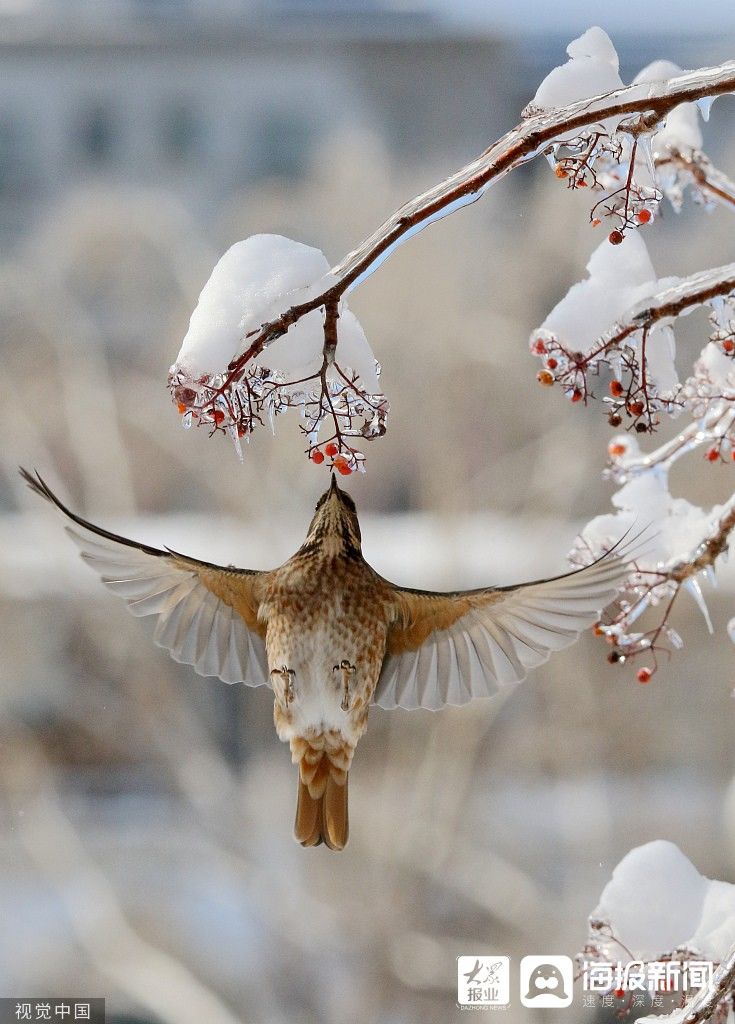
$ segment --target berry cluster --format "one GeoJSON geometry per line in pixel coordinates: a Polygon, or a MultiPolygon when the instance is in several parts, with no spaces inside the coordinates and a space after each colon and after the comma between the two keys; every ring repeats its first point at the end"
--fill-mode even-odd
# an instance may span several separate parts
{"type": "Polygon", "coordinates": [[[274,430],[276,417],[291,409],[298,409],[301,419],[300,429],[307,441],[306,453],[313,465],[327,464],[345,476],[364,468],[365,456],[353,442],[357,439],[368,441],[385,434],[389,407],[384,394],[368,394],[360,386],[358,376],[332,362],[319,372],[303,379],[290,381],[282,373],[254,364],[236,381],[228,374],[205,375],[194,378],[175,367],[169,376],[169,387],[185,428],[195,425],[207,428],[211,436],[217,432],[229,435],[242,459],[240,440],[248,441],[256,428],[267,423],[274,430]],[[332,435],[327,442],[320,445],[319,434],[325,422],[331,423],[332,435]]]}
{"type": "Polygon", "coordinates": [[[605,220],[610,228],[608,239],[611,244],[618,245],[623,241],[627,230],[650,224],[663,195],[655,184],[650,147],[650,135],[636,125],[629,128],[635,132],[632,137],[623,132],[610,136],[600,130],[584,133],[572,140],[554,144],[546,154],[557,178],[565,181],[568,188],[575,189],[585,188],[605,194],[590,208],[590,224],[597,229],[605,220]]]}
{"type": "Polygon", "coordinates": [[[610,377],[604,401],[610,425],[618,429],[627,418],[628,428],[640,433],[653,433],[660,424],[661,411],[672,412],[680,403],[678,398],[660,396],[651,380],[643,375],[638,349],[631,344],[631,336],[620,342],[602,340],[585,353],[572,351],[565,347],[557,337],[547,331],[538,330],[530,341],[530,352],[541,359],[544,365],[535,378],[541,386],[548,387],[558,384],[572,404],[596,398],[589,378],[595,376],[617,374],[610,377]]]}

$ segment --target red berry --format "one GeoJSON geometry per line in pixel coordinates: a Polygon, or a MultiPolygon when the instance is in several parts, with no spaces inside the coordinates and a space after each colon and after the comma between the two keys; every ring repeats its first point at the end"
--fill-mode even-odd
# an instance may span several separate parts
{"type": "Polygon", "coordinates": [[[179,402],[177,405],[178,411],[180,414],[184,414],[187,410],[187,406],[182,402],[179,402]]]}
{"type": "Polygon", "coordinates": [[[719,450],[716,448],[712,448],[707,451],[706,455],[707,461],[713,462],[719,460],[719,450]]]}
{"type": "Polygon", "coordinates": [[[537,339],[532,346],[532,350],[534,354],[540,355],[546,353],[546,347],[544,341],[541,339],[537,339]]]}
{"type": "Polygon", "coordinates": [[[315,449],[311,455],[311,459],[315,464],[319,465],[323,463],[325,457],[323,453],[319,449],[315,449]]]}
{"type": "Polygon", "coordinates": [[[543,386],[548,387],[553,385],[554,381],[553,375],[547,370],[541,370],[537,375],[537,381],[543,386]]]}
{"type": "Polygon", "coordinates": [[[591,226],[594,228],[600,226],[601,222],[602,221],[598,218],[593,218],[591,222],[591,226]]]}
{"type": "Polygon", "coordinates": [[[611,231],[608,237],[609,244],[617,245],[621,244],[624,239],[623,235],[618,229],[611,231]]]}
{"type": "Polygon", "coordinates": [[[338,456],[334,461],[334,465],[340,474],[345,475],[349,475],[352,473],[352,469],[344,456],[338,456]]]}
{"type": "Polygon", "coordinates": [[[196,399],[197,395],[193,389],[182,386],[177,386],[174,391],[174,398],[181,403],[191,404],[196,399]]]}
{"type": "Polygon", "coordinates": [[[247,432],[245,427],[241,424],[237,426],[237,434],[238,438],[243,438],[247,432]]]}
{"type": "Polygon", "coordinates": [[[558,365],[558,361],[555,358],[551,357],[547,359],[547,367],[551,370],[555,369],[558,365]]]}
{"type": "Polygon", "coordinates": [[[621,999],[625,996],[625,990],[621,988],[618,988],[614,990],[614,994],[616,998],[621,999]]]}
{"type": "Polygon", "coordinates": [[[639,211],[637,215],[637,219],[640,224],[646,224],[650,222],[652,218],[652,215],[650,210],[644,208],[639,211]]]}
{"type": "Polygon", "coordinates": [[[327,456],[332,457],[336,456],[338,452],[338,447],[335,443],[331,442],[325,446],[325,452],[327,456]]]}
{"type": "Polygon", "coordinates": [[[621,443],[611,442],[608,446],[608,454],[612,457],[618,457],[622,456],[626,453],[627,447],[625,444],[621,443]]]}
{"type": "Polygon", "coordinates": [[[732,353],[735,349],[735,342],[731,339],[726,339],[723,343],[722,347],[724,351],[728,353],[732,353]]]}
{"type": "Polygon", "coordinates": [[[574,403],[578,402],[583,399],[583,395],[579,388],[575,388],[571,394],[571,401],[574,403]]]}
{"type": "Polygon", "coordinates": [[[580,179],[576,182],[576,186],[582,188],[588,187],[587,182],[584,178],[580,179]]]}
{"type": "Polygon", "coordinates": [[[644,406],[642,402],[636,401],[628,404],[628,411],[631,415],[636,416],[640,416],[644,411],[644,406]]]}
{"type": "Polygon", "coordinates": [[[615,397],[621,397],[624,391],[622,383],[616,379],[613,379],[610,383],[609,388],[611,395],[615,397]]]}
{"type": "Polygon", "coordinates": [[[560,179],[568,178],[568,172],[561,164],[557,164],[554,170],[556,177],[560,179]]]}
{"type": "Polygon", "coordinates": [[[222,424],[225,418],[225,413],[221,410],[217,409],[213,411],[213,418],[215,422],[218,426],[222,424]]]}
{"type": "Polygon", "coordinates": [[[644,684],[649,683],[651,679],[653,674],[652,670],[646,667],[644,667],[638,670],[637,677],[639,683],[644,684]]]}

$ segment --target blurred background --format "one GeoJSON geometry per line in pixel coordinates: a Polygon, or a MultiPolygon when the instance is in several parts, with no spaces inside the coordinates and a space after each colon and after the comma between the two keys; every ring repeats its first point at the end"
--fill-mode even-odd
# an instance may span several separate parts
{"type": "MultiPolygon", "coordinates": [[[[710,639],[698,610],[684,597],[674,618],[687,646],[644,688],[631,670],[611,668],[592,637],[555,659],[502,700],[438,714],[373,711],[351,775],[351,843],[343,854],[301,849],[291,839],[296,774],[272,727],[272,695],[199,677],[152,645],[148,621],[134,619],[87,573],[53,515],[23,488],[16,465],[36,466],[76,509],[113,529],[213,560],[266,568],[295,551],[327,476],[305,463],[294,416],[279,421],[276,439],[256,434],[241,467],[227,442],[183,430],[164,385],[199,292],[222,251],[255,231],[279,232],[317,246],[334,263],[404,201],[469,160],[515,123],[542,78],[593,18],[614,36],[624,81],[659,56],[693,68],[733,57],[735,13],[720,3],[553,5],[546,14],[529,3],[188,0],[5,0],[0,3],[0,428],[0,995],[107,996],[109,1019],[120,1024],[456,1020],[456,957],[461,954],[575,953],[585,941],[586,919],[613,867],[630,846],[658,837],[673,839],[705,874],[735,881],[733,664],[725,623],[733,614],[733,571],[708,598],[716,630],[710,639]]],[[[598,407],[580,408],[537,386],[527,336],[578,278],[599,238],[588,227],[588,205],[537,162],[498,185],[485,199],[413,239],[350,298],[377,354],[393,409],[387,436],[368,450],[368,475],[349,482],[362,514],[366,556],[381,573],[401,583],[444,588],[517,581],[559,571],[580,525],[608,508],[611,487],[600,480],[610,431],[598,407]]],[[[669,209],[645,235],[660,277],[732,260],[728,211],[708,215],[689,205],[678,218],[669,209]]],[[[698,505],[722,501],[733,489],[732,473],[697,459],[677,469],[673,489],[698,505]]],[[[735,102],[717,102],[705,134],[708,153],[724,170],[735,173],[735,102]]],[[[678,331],[683,373],[704,341],[706,322],[692,315],[678,331]]],[[[566,1020],[604,1020],[577,998],[566,1020]]],[[[515,997],[507,1018],[523,1019],[515,997]]]]}

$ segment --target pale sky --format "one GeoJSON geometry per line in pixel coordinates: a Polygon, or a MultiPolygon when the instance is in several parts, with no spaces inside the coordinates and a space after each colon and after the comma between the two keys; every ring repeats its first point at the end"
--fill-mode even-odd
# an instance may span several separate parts
{"type": "Polygon", "coordinates": [[[592,4],[589,0],[387,0],[386,5],[397,9],[430,10],[448,20],[485,26],[526,31],[580,33],[592,24],[598,24],[612,32],[641,30],[647,34],[658,31],[663,35],[681,32],[709,35],[732,34],[733,54],[735,59],[735,0],[597,0],[592,4]]]}

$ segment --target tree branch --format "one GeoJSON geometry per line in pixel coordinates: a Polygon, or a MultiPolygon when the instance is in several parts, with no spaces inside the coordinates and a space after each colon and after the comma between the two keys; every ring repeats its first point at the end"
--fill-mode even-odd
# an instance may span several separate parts
{"type": "Polygon", "coordinates": [[[735,92],[735,60],[720,66],[693,71],[662,82],[635,84],[605,95],[578,101],[563,108],[533,112],[476,159],[427,191],[406,203],[358,247],[333,268],[327,278],[331,283],[325,290],[308,301],[285,310],[281,315],[266,323],[253,336],[247,349],[230,363],[224,388],[240,377],[247,363],[306,314],[329,303],[334,303],[368,276],[404,241],[431,223],[478,199],[493,184],[512,170],[530,161],[562,135],[614,118],[623,118],[629,115],[644,115],[648,127],[658,122],[672,109],[682,103],[735,92]]]}

